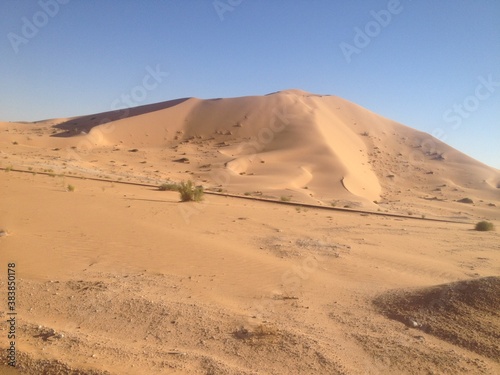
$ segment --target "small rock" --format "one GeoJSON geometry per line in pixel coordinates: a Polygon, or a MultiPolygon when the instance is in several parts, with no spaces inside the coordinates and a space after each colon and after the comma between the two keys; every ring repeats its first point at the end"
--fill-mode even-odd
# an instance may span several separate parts
{"type": "Polygon", "coordinates": [[[417,328],[422,327],[422,324],[421,324],[415,320],[410,318],[409,320],[408,318],[408,324],[410,327],[417,328]]]}

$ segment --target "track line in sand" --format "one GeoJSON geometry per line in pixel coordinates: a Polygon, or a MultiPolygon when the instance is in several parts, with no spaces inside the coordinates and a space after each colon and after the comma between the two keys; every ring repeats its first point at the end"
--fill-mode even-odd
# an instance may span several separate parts
{"type": "MultiPolygon", "coordinates": [[[[299,207],[310,208],[361,214],[366,214],[378,216],[399,218],[424,221],[440,222],[471,225],[471,222],[446,219],[432,218],[425,218],[393,213],[387,213],[363,210],[324,206],[306,203],[294,202],[289,202],[267,198],[247,196],[243,195],[210,191],[205,189],[203,194],[235,198],[277,204],[299,207]]],[[[127,181],[123,181],[93,177],[78,176],[62,174],[56,174],[53,172],[44,172],[32,171],[10,168],[0,167],[0,170],[11,172],[25,173],[39,175],[55,176],[76,179],[120,184],[147,187],[158,188],[158,185],[127,181]]]]}

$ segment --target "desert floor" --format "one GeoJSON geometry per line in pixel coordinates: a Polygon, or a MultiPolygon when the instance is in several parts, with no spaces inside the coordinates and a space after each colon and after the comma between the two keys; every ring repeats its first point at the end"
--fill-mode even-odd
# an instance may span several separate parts
{"type": "MultiPolygon", "coordinates": [[[[299,207],[220,196],[207,195],[203,203],[180,203],[177,192],[161,192],[153,188],[45,175],[2,171],[0,175],[2,220],[9,223],[6,236],[0,237],[0,261],[6,274],[7,262],[17,263],[18,373],[145,374],[420,374],[499,373],[498,357],[481,355],[452,340],[445,340],[382,315],[372,300],[388,291],[428,286],[500,275],[500,237],[498,232],[475,232],[471,223],[450,223],[388,217],[299,207]],[[75,192],[67,192],[67,184],[75,185],[75,192]]],[[[468,326],[450,312],[448,317],[452,325],[468,326]]],[[[498,336],[498,314],[490,323],[498,336]]],[[[498,354],[498,340],[492,340],[491,349],[498,354]]],[[[2,275],[2,288],[6,289],[6,275],[2,275]]],[[[5,337],[7,328],[5,323],[1,327],[5,337]]],[[[2,321],[6,319],[3,303],[2,321]]]]}
{"type": "Polygon", "coordinates": [[[0,123],[0,287],[2,291],[0,335],[2,374],[284,374],[500,374],[500,338],[500,172],[462,154],[430,136],[381,117],[339,98],[291,90],[258,97],[207,100],[185,99],[130,109],[125,117],[122,111],[32,123],[0,123]],[[8,331],[7,276],[9,263],[16,263],[16,369],[7,368],[8,331]],[[161,182],[178,182],[189,179],[203,185],[207,193],[201,203],[180,202],[178,192],[158,190],[161,182]],[[497,231],[476,232],[473,225],[482,219],[494,222],[497,231]]]}

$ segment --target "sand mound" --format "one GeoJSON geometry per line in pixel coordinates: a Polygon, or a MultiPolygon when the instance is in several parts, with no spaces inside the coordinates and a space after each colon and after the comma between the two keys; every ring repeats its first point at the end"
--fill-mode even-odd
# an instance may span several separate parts
{"type": "Polygon", "coordinates": [[[121,180],[159,184],[165,181],[181,181],[189,178],[208,189],[244,195],[257,191],[268,197],[278,200],[285,195],[294,202],[355,207],[372,211],[424,216],[436,215],[454,219],[464,219],[464,205],[456,201],[467,196],[474,202],[467,210],[480,219],[497,217],[494,207],[500,204],[498,193],[500,172],[465,155],[429,135],[390,120],[336,96],[312,94],[298,89],[290,89],[266,95],[201,100],[196,98],[182,99],[78,117],[47,120],[30,123],[0,123],[0,153],[4,167],[42,171],[70,172],[121,180]]]}
{"type": "Polygon", "coordinates": [[[420,329],[452,343],[498,361],[500,357],[500,277],[486,277],[478,279],[456,282],[422,289],[390,292],[377,298],[374,302],[383,314],[392,319],[398,320],[411,327],[420,329]]]}

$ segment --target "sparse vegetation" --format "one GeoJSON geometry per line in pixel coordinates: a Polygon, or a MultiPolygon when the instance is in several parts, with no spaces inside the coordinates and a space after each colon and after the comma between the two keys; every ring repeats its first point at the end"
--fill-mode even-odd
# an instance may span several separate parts
{"type": "Polygon", "coordinates": [[[181,197],[181,201],[185,202],[189,201],[193,201],[197,202],[202,200],[203,194],[203,187],[199,186],[195,186],[191,180],[186,181],[188,182],[181,182],[178,189],[179,192],[181,197]]]}
{"type": "Polygon", "coordinates": [[[465,198],[458,200],[458,202],[463,203],[470,204],[474,203],[472,199],[468,198],[465,198]]]}
{"type": "Polygon", "coordinates": [[[12,171],[13,167],[12,166],[8,166],[5,168],[5,172],[9,172],[12,171]]]}
{"type": "Polygon", "coordinates": [[[477,223],[476,222],[475,229],[477,231],[494,231],[495,229],[493,223],[486,221],[481,221],[477,223]]]}
{"type": "Polygon", "coordinates": [[[282,202],[289,202],[291,201],[291,197],[287,196],[281,196],[280,199],[282,202]]]}
{"type": "Polygon", "coordinates": [[[75,191],[75,187],[72,185],[70,183],[67,187],[67,191],[69,192],[73,192],[75,191]]]}
{"type": "Polygon", "coordinates": [[[179,185],[175,183],[164,183],[160,185],[159,188],[160,191],[179,191],[179,185]]]}

